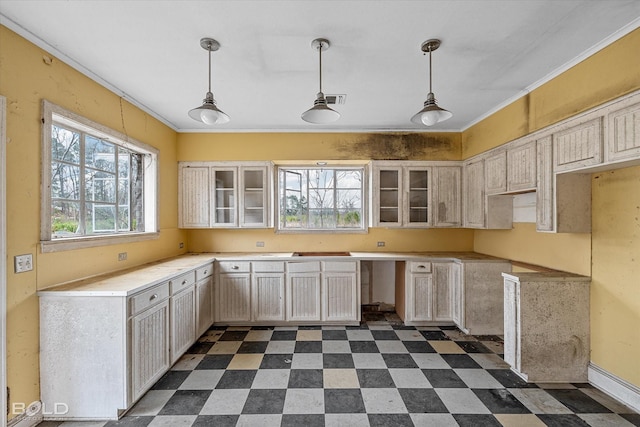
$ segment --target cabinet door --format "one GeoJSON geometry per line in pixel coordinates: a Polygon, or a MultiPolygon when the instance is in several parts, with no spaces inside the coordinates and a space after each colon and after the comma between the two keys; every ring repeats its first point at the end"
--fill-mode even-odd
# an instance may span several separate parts
{"type": "Polygon", "coordinates": [[[287,279],[288,283],[287,292],[287,320],[296,321],[319,321],[321,318],[320,305],[320,272],[315,273],[290,273],[287,279]]]}
{"type": "Polygon", "coordinates": [[[459,328],[463,330],[465,329],[464,314],[464,293],[462,277],[462,265],[457,263],[451,263],[451,275],[452,297],[452,319],[459,328]]]}
{"type": "Polygon", "coordinates": [[[267,321],[276,320],[280,321],[285,319],[284,306],[284,290],[285,286],[284,277],[284,273],[254,273],[252,280],[252,319],[255,321],[267,321]]]}
{"type": "Polygon", "coordinates": [[[458,166],[452,166],[450,167],[433,167],[433,174],[432,185],[434,217],[433,221],[434,227],[458,227],[462,224],[461,201],[461,179],[462,169],[458,166]]]}
{"type": "Polygon", "coordinates": [[[374,226],[380,226],[389,227],[402,225],[402,175],[400,167],[390,167],[386,168],[375,169],[374,174],[374,188],[373,192],[377,196],[374,201],[374,226]]]}
{"type": "Polygon", "coordinates": [[[241,183],[240,187],[241,189],[240,196],[241,200],[240,207],[240,227],[267,227],[268,221],[268,202],[267,167],[242,167],[240,170],[241,183]]]}
{"type": "Polygon", "coordinates": [[[405,179],[404,186],[406,194],[406,201],[403,207],[404,221],[404,225],[411,226],[430,226],[432,222],[431,219],[430,194],[431,168],[419,168],[409,167],[404,170],[405,174],[405,179]]]}
{"type": "Polygon", "coordinates": [[[504,278],[504,360],[516,370],[520,371],[520,363],[519,350],[520,346],[519,325],[519,303],[518,290],[519,284],[511,280],[504,278]]]}
{"type": "Polygon", "coordinates": [[[411,294],[412,300],[408,305],[410,308],[411,320],[416,321],[428,321],[433,320],[432,305],[433,307],[433,278],[432,274],[418,273],[411,273],[410,278],[411,294]]]}
{"type": "Polygon", "coordinates": [[[323,321],[358,321],[357,283],[357,273],[333,272],[324,272],[322,279],[323,313],[323,321]]]}
{"type": "Polygon", "coordinates": [[[505,192],[507,189],[507,160],[505,151],[502,151],[485,158],[485,172],[486,194],[496,194],[505,192]]]}
{"type": "Polygon", "coordinates": [[[217,227],[234,227],[238,225],[237,210],[237,168],[232,167],[226,168],[211,168],[211,175],[212,203],[212,226],[217,227]]]}
{"type": "Polygon", "coordinates": [[[513,191],[534,190],[536,187],[536,141],[530,142],[507,150],[507,191],[513,191]]]}
{"type": "Polygon", "coordinates": [[[171,362],[171,364],[175,363],[182,354],[186,352],[195,341],[196,327],[195,305],[196,301],[195,285],[191,286],[170,297],[171,362]]]}
{"type": "Polygon", "coordinates": [[[197,166],[181,165],[179,171],[179,227],[183,228],[187,228],[210,227],[209,167],[203,166],[197,166]]]}
{"type": "Polygon", "coordinates": [[[196,338],[204,334],[213,322],[213,308],[212,304],[213,300],[213,276],[210,276],[196,283],[196,321],[197,327],[196,338]]]}
{"type": "Polygon", "coordinates": [[[554,231],[554,206],[553,185],[554,177],[553,170],[552,147],[552,137],[548,136],[537,141],[537,178],[536,201],[536,227],[537,231],[554,231]]]}
{"type": "Polygon", "coordinates": [[[449,321],[453,320],[453,304],[452,295],[453,291],[451,267],[452,263],[433,263],[432,266],[433,288],[433,319],[437,321],[449,321]]]}
{"type": "Polygon", "coordinates": [[[558,132],[553,135],[554,145],[554,152],[555,172],[568,171],[588,166],[599,165],[602,161],[602,143],[601,118],[597,118],[558,132]]]}
{"type": "Polygon", "coordinates": [[[480,159],[465,164],[464,169],[464,190],[463,188],[464,200],[463,210],[464,216],[464,227],[471,228],[485,228],[485,215],[484,164],[484,160],[480,159]]]}
{"type": "Polygon", "coordinates": [[[238,321],[250,321],[250,274],[246,273],[239,273],[237,274],[220,274],[216,286],[217,291],[216,296],[217,308],[216,312],[217,320],[225,322],[238,321]]]}
{"type": "Polygon", "coordinates": [[[133,402],[143,395],[170,367],[169,340],[169,304],[167,300],[131,318],[131,357],[132,361],[131,378],[132,396],[129,402],[133,402]]]}
{"type": "Polygon", "coordinates": [[[636,158],[640,157],[640,102],[609,114],[608,119],[607,161],[613,161],[636,158]]]}

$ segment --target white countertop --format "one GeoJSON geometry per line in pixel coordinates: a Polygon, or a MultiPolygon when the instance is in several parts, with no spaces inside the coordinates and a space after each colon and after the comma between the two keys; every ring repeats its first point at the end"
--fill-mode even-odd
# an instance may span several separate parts
{"type": "Polygon", "coordinates": [[[154,285],[179,275],[184,272],[198,268],[214,261],[214,257],[210,254],[191,254],[136,267],[126,270],[109,273],[63,284],[42,290],[38,292],[38,296],[127,296],[144,290],[154,285]]]}

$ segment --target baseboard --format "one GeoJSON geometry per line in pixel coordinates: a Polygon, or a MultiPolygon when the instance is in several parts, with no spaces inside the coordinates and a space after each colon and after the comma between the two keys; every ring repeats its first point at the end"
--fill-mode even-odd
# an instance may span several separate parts
{"type": "Polygon", "coordinates": [[[590,384],[611,396],[614,397],[637,412],[640,412],[640,388],[612,374],[590,362],[588,369],[588,379],[590,384]]]}

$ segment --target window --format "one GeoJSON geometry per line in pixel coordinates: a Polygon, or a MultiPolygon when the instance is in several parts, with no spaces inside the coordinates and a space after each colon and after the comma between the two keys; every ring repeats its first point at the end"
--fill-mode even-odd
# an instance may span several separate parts
{"type": "Polygon", "coordinates": [[[352,232],[357,231],[365,231],[364,206],[364,167],[338,168],[311,168],[297,167],[295,168],[279,168],[279,230],[284,231],[319,231],[323,230],[352,232]]]}
{"type": "Polygon", "coordinates": [[[123,239],[138,240],[146,234],[156,235],[157,209],[156,197],[157,167],[157,150],[45,101],[44,106],[43,169],[44,191],[43,198],[42,231],[43,251],[68,249],[112,243],[122,243],[123,239]]]}

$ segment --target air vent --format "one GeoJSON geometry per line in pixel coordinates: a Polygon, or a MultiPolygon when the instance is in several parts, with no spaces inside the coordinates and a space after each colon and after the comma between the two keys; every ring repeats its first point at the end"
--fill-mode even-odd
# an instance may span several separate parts
{"type": "Polygon", "coordinates": [[[345,104],[346,100],[346,94],[332,94],[328,95],[324,95],[327,102],[327,104],[336,104],[341,105],[345,104]]]}

